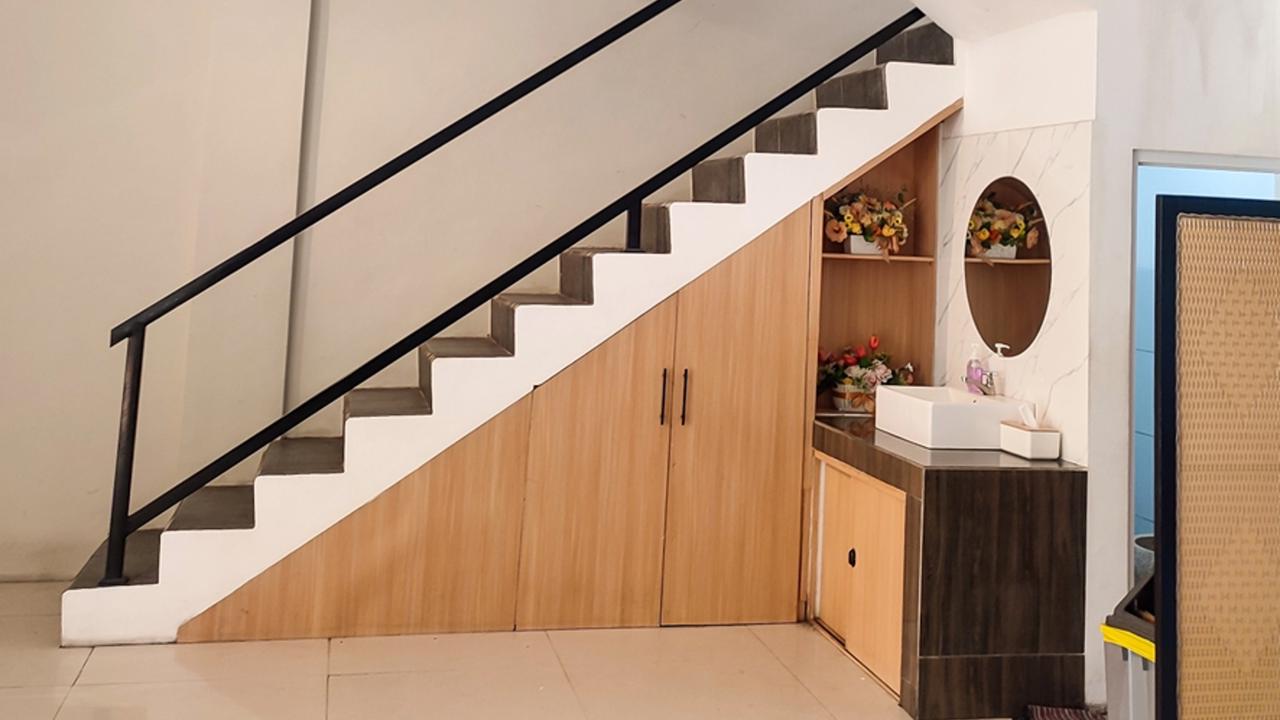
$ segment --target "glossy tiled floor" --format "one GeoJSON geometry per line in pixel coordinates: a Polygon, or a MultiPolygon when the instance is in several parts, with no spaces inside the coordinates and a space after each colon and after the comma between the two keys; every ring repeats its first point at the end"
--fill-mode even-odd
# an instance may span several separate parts
{"type": "Polygon", "coordinates": [[[0,720],[132,720],[138,718],[196,720],[372,720],[410,718],[663,718],[906,720],[892,699],[827,640],[801,625],[506,633],[76,649],[58,649],[58,596],[64,584],[0,584],[0,720]]]}

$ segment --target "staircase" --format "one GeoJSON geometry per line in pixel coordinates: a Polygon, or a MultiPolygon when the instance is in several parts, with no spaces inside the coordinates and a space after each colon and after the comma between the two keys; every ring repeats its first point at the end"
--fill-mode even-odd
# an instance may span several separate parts
{"type": "Polygon", "coordinates": [[[692,170],[693,201],[643,206],[640,213],[640,253],[611,248],[574,247],[559,256],[560,286],[555,294],[503,293],[492,299],[490,333],[484,337],[431,339],[418,349],[419,383],[414,387],[354,390],[344,397],[344,435],[330,438],[283,438],[270,443],[252,487],[205,486],[182,501],[165,530],[141,530],[130,535],[125,562],[126,585],[99,587],[106,560],[106,544],[92,556],[63,598],[63,644],[86,645],[174,641],[180,626],[408,475],[798,208],[960,108],[963,79],[954,67],[950,37],[928,24],[903,33],[878,48],[876,67],[832,78],[812,92],[812,111],[772,118],[754,129],[754,153],[702,162],[692,170]]]}

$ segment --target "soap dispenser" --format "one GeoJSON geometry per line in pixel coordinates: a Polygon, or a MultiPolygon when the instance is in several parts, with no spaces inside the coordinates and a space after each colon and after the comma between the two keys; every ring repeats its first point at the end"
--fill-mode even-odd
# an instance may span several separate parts
{"type": "Polygon", "coordinates": [[[974,342],[971,346],[971,353],[966,366],[964,381],[967,389],[971,394],[982,395],[987,394],[985,387],[988,381],[988,372],[980,357],[980,346],[974,342]]]}
{"type": "Polygon", "coordinates": [[[994,343],[995,352],[987,359],[988,381],[994,395],[1003,396],[1005,392],[1005,352],[1009,350],[1010,346],[1004,343],[994,343]]]}

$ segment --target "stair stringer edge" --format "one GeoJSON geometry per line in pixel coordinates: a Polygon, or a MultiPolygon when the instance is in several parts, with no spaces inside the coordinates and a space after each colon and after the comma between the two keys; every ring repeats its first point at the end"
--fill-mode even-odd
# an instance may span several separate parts
{"type": "Polygon", "coordinates": [[[255,483],[256,527],[245,530],[166,531],[161,537],[159,580],[156,584],[71,590],[63,594],[62,639],[65,646],[175,641],[180,627],[417,469],[643,314],[846,176],[909,137],[962,99],[962,76],[956,67],[890,63],[886,68],[890,99],[888,110],[826,109],[817,110],[818,155],[748,153],[745,157],[746,203],[670,203],[670,254],[605,254],[594,257],[594,304],[587,306],[519,306],[516,311],[516,355],[497,358],[442,358],[432,362],[433,415],[348,418],[344,428],[345,465],[342,474],[259,476],[255,483]]]}

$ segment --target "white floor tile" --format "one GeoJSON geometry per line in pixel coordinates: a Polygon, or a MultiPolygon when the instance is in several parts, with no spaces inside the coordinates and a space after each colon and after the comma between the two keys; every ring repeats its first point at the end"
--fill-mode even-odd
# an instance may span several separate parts
{"type": "Polygon", "coordinates": [[[334,640],[331,649],[330,720],[398,719],[428,717],[453,718],[581,718],[579,705],[544,632],[366,638],[334,640]]]}
{"type": "Polygon", "coordinates": [[[69,687],[39,687],[37,688],[10,688],[0,689],[0,718],[16,720],[54,720],[57,711],[70,689],[69,687]]]}
{"type": "Polygon", "coordinates": [[[280,641],[102,647],[94,649],[79,679],[78,685],[134,683],[164,683],[234,679],[281,680],[325,675],[327,671],[327,639],[280,641]]]}
{"type": "Polygon", "coordinates": [[[583,717],[574,693],[558,668],[553,674],[540,668],[530,670],[499,663],[503,668],[358,675],[338,675],[330,678],[329,720],[417,720],[424,717],[457,720],[505,718],[564,720],[583,717]]]}
{"type": "Polygon", "coordinates": [[[0,616],[60,615],[61,594],[69,584],[66,580],[57,582],[0,583],[0,616]]]}
{"type": "Polygon", "coordinates": [[[56,720],[324,720],[326,713],[326,679],[323,674],[277,681],[234,679],[199,682],[79,686],[72,688],[56,720]]]}
{"type": "Polygon", "coordinates": [[[807,625],[784,625],[754,626],[750,629],[769,649],[838,720],[910,720],[909,715],[899,707],[897,701],[879,684],[868,676],[836,646],[815,629],[807,625]]]}
{"type": "Polygon", "coordinates": [[[815,698],[746,627],[721,627],[549,632],[549,636],[589,719],[658,718],[732,718],[736,720],[767,718],[794,720],[832,717],[815,698]]]}
{"type": "Polygon", "coordinates": [[[543,632],[505,632],[501,633],[482,633],[348,638],[333,639],[330,651],[330,671],[333,675],[448,670],[466,670],[489,667],[497,663],[508,663],[521,666],[559,665],[543,632]]]}
{"type": "Polygon", "coordinates": [[[0,617],[0,687],[68,686],[73,684],[90,652],[87,648],[60,649],[59,645],[60,637],[60,617],[54,616],[28,616],[0,617]]]}

